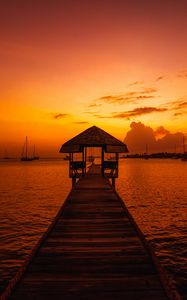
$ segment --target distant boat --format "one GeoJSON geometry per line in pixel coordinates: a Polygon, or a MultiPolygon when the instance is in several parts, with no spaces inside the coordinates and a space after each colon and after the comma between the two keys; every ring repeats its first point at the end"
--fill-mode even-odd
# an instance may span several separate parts
{"type": "Polygon", "coordinates": [[[39,160],[41,158],[38,156],[36,156],[35,151],[36,153],[35,149],[35,145],[34,144],[33,156],[33,160],[39,160]]]}
{"type": "Polygon", "coordinates": [[[28,157],[28,139],[26,135],[26,139],[23,149],[21,159],[21,161],[32,161],[33,159],[34,158],[28,157]]]}

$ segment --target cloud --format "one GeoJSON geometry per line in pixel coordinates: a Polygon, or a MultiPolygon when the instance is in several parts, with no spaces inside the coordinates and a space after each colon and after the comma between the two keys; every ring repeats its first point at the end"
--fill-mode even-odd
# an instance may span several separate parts
{"type": "Polygon", "coordinates": [[[94,114],[99,114],[99,111],[86,111],[82,113],[85,113],[83,114],[96,115],[94,114]]]}
{"type": "Polygon", "coordinates": [[[187,100],[186,102],[187,97],[185,96],[175,101],[171,101],[171,102],[164,104],[167,105],[169,107],[170,107],[171,110],[175,110],[182,109],[187,107],[187,100]]]}
{"type": "Polygon", "coordinates": [[[136,100],[146,99],[155,98],[153,96],[145,95],[142,96],[142,95],[139,96],[138,97],[137,95],[136,100]]]}
{"type": "Polygon", "coordinates": [[[88,106],[89,108],[96,107],[100,107],[102,105],[100,104],[95,103],[91,104],[88,106]]]}
{"type": "Polygon", "coordinates": [[[161,137],[162,135],[162,137],[170,133],[169,132],[169,131],[162,126],[159,126],[154,132],[155,136],[157,137],[161,137]]]}
{"type": "Polygon", "coordinates": [[[106,103],[111,104],[115,103],[122,104],[129,102],[130,99],[131,101],[131,95],[129,92],[128,96],[127,94],[125,98],[123,95],[120,95],[116,96],[118,95],[113,96],[115,95],[110,95],[104,96],[99,98],[98,100],[106,103]]]}
{"type": "Polygon", "coordinates": [[[184,109],[187,109],[187,100],[186,102],[187,96],[185,96],[175,101],[172,101],[164,104],[165,108],[166,106],[168,110],[173,111],[174,111],[173,117],[174,116],[179,116],[187,113],[187,110],[184,109]]]}
{"type": "Polygon", "coordinates": [[[141,115],[153,113],[158,112],[163,112],[167,111],[167,108],[163,108],[149,107],[138,107],[140,108],[136,108],[130,111],[119,113],[114,114],[113,117],[116,118],[125,118],[129,119],[131,117],[136,117],[141,115]]]}
{"type": "Polygon", "coordinates": [[[96,100],[99,102],[103,102],[109,104],[119,104],[121,105],[131,103],[137,103],[137,101],[142,100],[148,99],[155,98],[155,95],[154,95],[158,90],[155,88],[145,88],[139,91],[126,92],[126,93],[118,95],[109,95],[103,96],[96,100]]]}
{"type": "Polygon", "coordinates": [[[187,70],[183,70],[179,71],[178,75],[177,76],[177,77],[182,78],[187,78],[187,70]]]}
{"type": "Polygon", "coordinates": [[[140,92],[143,93],[154,93],[158,91],[158,89],[156,88],[144,88],[144,91],[140,92]]]}
{"type": "Polygon", "coordinates": [[[187,107],[187,101],[180,101],[182,102],[178,102],[176,107],[174,108],[177,109],[182,109],[187,107]]]}
{"type": "Polygon", "coordinates": [[[187,109],[186,111],[182,111],[174,113],[175,118],[177,116],[179,116],[187,114],[187,109]]]}
{"type": "Polygon", "coordinates": [[[71,115],[67,114],[68,113],[59,113],[57,114],[53,114],[52,118],[55,119],[60,119],[65,118],[71,115]]]}
{"type": "Polygon", "coordinates": [[[167,77],[165,75],[157,77],[155,81],[159,81],[165,79],[167,77]]]}
{"type": "Polygon", "coordinates": [[[98,113],[92,115],[94,116],[94,117],[103,119],[108,118],[113,118],[113,116],[109,115],[102,115],[98,113]]]}
{"type": "Polygon", "coordinates": [[[131,117],[135,117],[146,114],[161,112],[164,112],[168,110],[167,108],[163,108],[149,107],[140,107],[129,111],[121,112],[113,112],[112,114],[108,115],[102,115],[97,113],[93,115],[94,117],[101,118],[123,118],[129,120],[130,120],[131,117]]]}
{"type": "Polygon", "coordinates": [[[75,124],[89,124],[89,122],[85,121],[76,121],[71,123],[75,124]]]}
{"type": "Polygon", "coordinates": [[[128,131],[124,140],[124,141],[127,145],[130,152],[137,153],[144,153],[146,152],[146,148],[148,148],[148,153],[159,152],[164,152],[168,151],[173,152],[176,147],[177,152],[182,152],[183,134],[182,132],[172,133],[170,132],[162,126],[159,126],[155,131],[149,126],[147,126],[140,122],[132,122],[130,126],[130,130],[128,131]],[[162,134],[161,138],[155,138],[158,137],[158,132],[162,134]]]}
{"type": "Polygon", "coordinates": [[[176,110],[176,112],[174,114],[175,117],[180,116],[186,114],[187,114],[187,110],[185,110],[187,107],[187,101],[179,101],[179,102],[175,104],[174,110],[176,110]]]}
{"type": "Polygon", "coordinates": [[[140,152],[144,153],[146,151],[146,147],[149,145],[153,146],[155,149],[156,141],[153,129],[151,127],[147,126],[140,122],[132,122],[130,125],[131,129],[128,131],[124,140],[124,141],[127,145],[130,152],[134,151],[136,152],[140,152]]]}
{"type": "Polygon", "coordinates": [[[140,85],[144,83],[144,81],[137,81],[130,83],[128,86],[130,87],[136,85],[140,85]]]}
{"type": "Polygon", "coordinates": [[[174,116],[179,116],[184,114],[186,112],[177,112],[179,113],[174,113],[174,116]]]}

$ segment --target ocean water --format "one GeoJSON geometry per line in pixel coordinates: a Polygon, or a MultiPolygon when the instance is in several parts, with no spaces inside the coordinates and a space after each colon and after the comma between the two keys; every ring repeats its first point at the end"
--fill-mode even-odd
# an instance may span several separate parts
{"type": "Polygon", "coordinates": [[[187,299],[187,163],[180,160],[173,160],[151,159],[147,160],[141,159],[126,159],[123,163],[120,159],[119,179],[117,181],[117,189],[124,201],[126,205],[146,237],[153,247],[162,265],[172,277],[178,291],[187,299]]]}
{"type": "MultiPolygon", "coordinates": [[[[148,240],[152,245],[161,263],[172,277],[180,293],[187,299],[187,175],[187,162],[183,162],[179,160],[161,160],[125,159],[121,159],[119,163],[119,178],[117,179],[116,188],[135,219],[148,240]]],[[[68,161],[58,160],[43,160],[28,162],[24,162],[8,160],[0,161],[0,272],[1,276],[0,281],[0,293],[4,288],[10,279],[21,265],[41,236],[44,233],[63,203],[71,188],[71,181],[68,177],[68,161]]]]}
{"type": "Polygon", "coordinates": [[[0,162],[0,275],[0,293],[7,284],[9,280],[23,263],[30,252],[39,239],[46,230],[62,205],[71,188],[71,182],[68,176],[68,162],[61,160],[42,160],[26,162],[7,160],[0,162]]]}

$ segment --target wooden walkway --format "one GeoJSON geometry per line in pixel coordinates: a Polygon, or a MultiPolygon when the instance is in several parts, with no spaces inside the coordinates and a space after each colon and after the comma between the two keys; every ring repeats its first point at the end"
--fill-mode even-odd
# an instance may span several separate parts
{"type": "Polygon", "coordinates": [[[146,247],[123,205],[119,197],[113,190],[107,179],[103,178],[99,175],[90,174],[79,181],[68,197],[52,228],[40,245],[34,256],[9,299],[14,300],[56,300],[60,299],[75,300],[106,300],[115,300],[119,299],[134,300],[161,300],[168,299],[159,278],[158,273],[153,263],[151,256],[146,247]]]}

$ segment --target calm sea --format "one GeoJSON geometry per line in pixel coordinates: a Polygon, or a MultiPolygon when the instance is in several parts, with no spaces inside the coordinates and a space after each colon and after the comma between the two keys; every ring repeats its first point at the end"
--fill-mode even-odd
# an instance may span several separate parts
{"type": "MultiPolygon", "coordinates": [[[[187,162],[183,162],[179,160],[160,160],[120,159],[119,180],[118,178],[116,188],[124,200],[127,206],[147,238],[153,246],[162,264],[170,274],[176,283],[178,291],[187,299],[187,162]]],[[[11,278],[28,255],[33,247],[52,221],[65,199],[71,187],[71,182],[68,176],[68,162],[60,160],[43,160],[28,162],[24,162],[8,160],[0,161],[0,271],[1,275],[0,282],[0,290],[1,292],[11,278]]]]}

